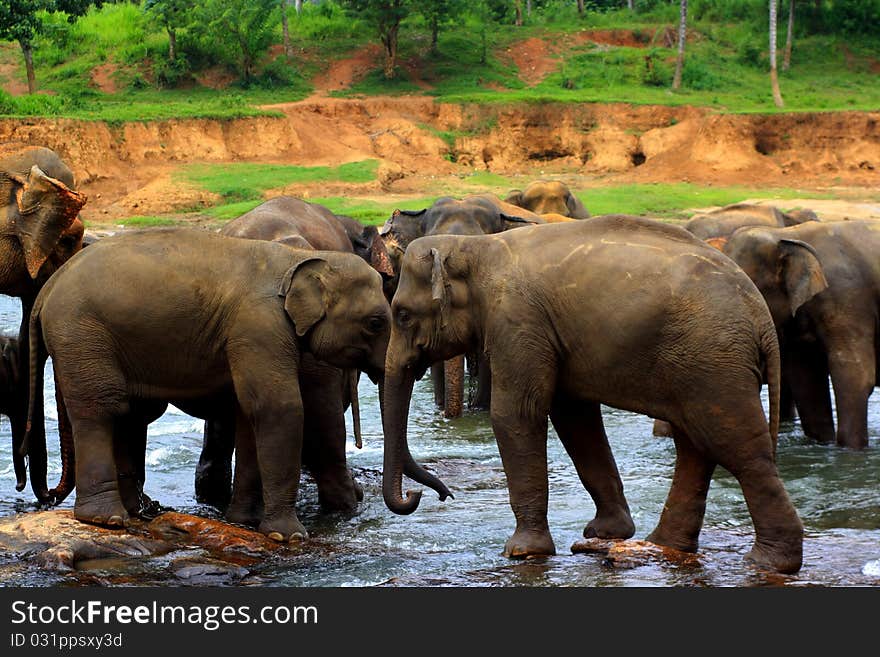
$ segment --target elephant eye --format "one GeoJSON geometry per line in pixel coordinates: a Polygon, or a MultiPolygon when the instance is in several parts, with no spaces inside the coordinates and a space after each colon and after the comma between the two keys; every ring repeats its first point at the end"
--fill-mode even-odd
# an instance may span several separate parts
{"type": "Polygon", "coordinates": [[[410,323],[411,319],[410,315],[407,310],[401,308],[396,311],[396,316],[397,324],[402,327],[406,327],[410,323]]]}
{"type": "Polygon", "coordinates": [[[382,331],[385,327],[385,318],[380,316],[372,316],[367,321],[367,328],[370,332],[375,333],[382,331]]]}

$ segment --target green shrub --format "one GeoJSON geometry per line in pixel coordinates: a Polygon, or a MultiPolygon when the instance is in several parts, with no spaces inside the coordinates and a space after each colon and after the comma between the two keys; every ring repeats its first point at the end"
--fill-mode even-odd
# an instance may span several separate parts
{"type": "Polygon", "coordinates": [[[671,84],[673,73],[669,66],[665,63],[663,55],[665,51],[655,48],[648,51],[644,59],[644,66],[642,69],[642,84],[648,86],[665,87],[671,84]]]}
{"type": "Polygon", "coordinates": [[[682,85],[687,88],[701,91],[714,90],[723,88],[725,80],[702,61],[694,57],[686,58],[682,71],[682,85]]]}

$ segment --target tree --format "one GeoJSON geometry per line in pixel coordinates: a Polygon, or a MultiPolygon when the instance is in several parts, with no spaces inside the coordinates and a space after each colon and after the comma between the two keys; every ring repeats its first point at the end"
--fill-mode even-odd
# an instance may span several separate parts
{"type": "Polygon", "coordinates": [[[783,107],[784,103],[779,86],[777,67],[776,60],[777,49],[776,45],[777,39],[777,0],[769,0],[769,45],[770,69],[771,84],[774,102],[777,107],[783,107]]]}
{"type": "Polygon", "coordinates": [[[680,20],[678,38],[678,52],[672,87],[674,89],[679,89],[681,85],[682,71],[683,67],[686,37],[686,27],[688,6],[687,5],[687,0],[681,0],[680,9],[680,20]]]}
{"type": "Polygon", "coordinates": [[[584,0],[577,0],[577,6],[578,14],[582,16],[585,10],[584,0]]]}
{"type": "Polygon", "coordinates": [[[33,94],[36,90],[36,82],[33,61],[33,42],[44,26],[38,13],[43,11],[51,13],[66,12],[68,22],[73,23],[79,17],[85,14],[91,5],[101,7],[101,0],[0,0],[0,40],[15,41],[19,43],[25,61],[28,84],[28,93],[33,94]]]}
{"type": "Polygon", "coordinates": [[[786,43],[784,52],[783,67],[783,71],[788,71],[790,67],[793,35],[794,11],[795,4],[794,0],[790,0],[789,5],[789,13],[788,18],[786,43]]]}
{"type": "Polygon", "coordinates": [[[515,10],[515,26],[522,26],[523,22],[522,1],[520,0],[514,0],[515,10]]]}
{"type": "Polygon", "coordinates": [[[346,0],[346,3],[352,11],[358,15],[366,22],[373,25],[376,29],[385,51],[384,73],[385,79],[394,79],[397,61],[400,22],[410,13],[410,0],[346,0]]]}
{"type": "Polygon", "coordinates": [[[194,13],[194,19],[190,29],[215,46],[219,51],[230,50],[230,54],[237,60],[242,77],[246,82],[253,78],[259,57],[265,52],[272,40],[272,25],[273,13],[277,6],[277,0],[200,0],[194,13]]]}
{"type": "Polygon", "coordinates": [[[438,38],[441,27],[449,24],[464,8],[464,0],[423,0],[419,3],[419,11],[423,15],[431,30],[431,51],[437,52],[438,38]]]}
{"type": "MultiPolygon", "coordinates": [[[[281,15],[282,25],[283,45],[286,57],[288,61],[292,59],[293,55],[292,47],[289,30],[287,9],[290,4],[290,0],[281,0],[281,15]]],[[[301,10],[301,3],[296,9],[298,14],[301,10]]]]}
{"type": "Polygon", "coordinates": [[[169,39],[169,49],[168,56],[170,62],[175,62],[177,58],[177,29],[185,26],[190,18],[190,13],[194,5],[194,0],[145,0],[143,4],[143,10],[153,17],[167,32],[169,39]]]}

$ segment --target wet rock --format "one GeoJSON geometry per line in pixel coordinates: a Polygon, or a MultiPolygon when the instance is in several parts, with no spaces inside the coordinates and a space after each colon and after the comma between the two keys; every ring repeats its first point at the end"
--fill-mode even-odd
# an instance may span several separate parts
{"type": "Polygon", "coordinates": [[[170,566],[174,576],[190,585],[228,585],[237,583],[249,575],[249,571],[245,568],[236,565],[213,559],[187,557],[175,560],[170,566]]]}
{"type": "MultiPolygon", "coordinates": [[[[0,551],[17,555],[20,559],[31,561],[48,570],[67,572],[74,570],[79,563],[105,560],[109,563],[123,563],[163,555],[178,550],[202,549],[210,555],[209,564],[203,571],[203,577],[220,563],[227,563],[224,577],[241,577],[242,565],[255,562],[278,550],[290,551],[297,548],[277,544],[259,533],[216,520],[172,512],[166,513],[148,522],[133,519],[127,529],[108,529],[82,523],[73,518],[72,511],[56,509],[22,514],[0,520],[0,551]]],[[[197,570],[189,570],[190,576],[195,578],[197,570]]]]}
{"type": "Polygon", "coordinates": [[[700,565],[700,560],[697,554],[683,552],[646,541],[638,540],[618,540],[610,539],[590,538],[577,541],[571,548],[572,553],[594,554],[604,557],[603,563],[608,566],[621,569],[634,568],[658,561],[676,565],[693,567],[700,565]]]}

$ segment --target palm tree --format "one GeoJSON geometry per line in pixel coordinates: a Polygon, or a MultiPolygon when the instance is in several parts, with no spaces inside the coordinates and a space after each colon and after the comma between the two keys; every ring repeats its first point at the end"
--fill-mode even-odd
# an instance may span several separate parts
{"type": "Polygon", "coordinates": [[[681,85],[682,71],[683,67],[686,36],[687,6],[687,0],[681,0],[680,11],[680,21],[678,39],[678,52],[676,65],[672,87],[674,89],[679,89],[681,85]]]}
{"type": "Polygon", "coordinates": [[[787,35],[782,70],[787,72],[790,68],[793,34],[794,12],[795,0],[790,0],[789,5],[789,12],[787,28],[787,35]]]}
{"type": "Polygon", "coordinates": [[[777,107],[784,107],[784,102],[780,90],[779,85],[776,61],[777,19],[777,4],[776,0],[769,0],[769,39],[770,69],[771,84],[774,102],[777,107]]]}

